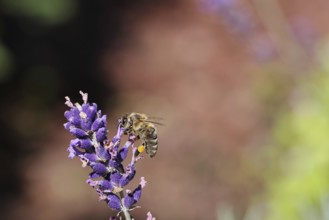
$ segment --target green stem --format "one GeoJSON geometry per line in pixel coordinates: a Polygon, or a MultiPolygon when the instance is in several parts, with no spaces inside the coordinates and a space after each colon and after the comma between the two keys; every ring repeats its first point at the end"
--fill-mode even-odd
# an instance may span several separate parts
{"type": "MultiPolygon", "coordinates": [[[[125,217],[125,220],[132,220],[131,217],[131,216],[128,210],[124,208],[122,211],[125,217]]],[[[123,201],[124,195],[123,191],[122,191],[118,194],[120,194],[121,204],[123,208],[124,206],[123,201]]]]}

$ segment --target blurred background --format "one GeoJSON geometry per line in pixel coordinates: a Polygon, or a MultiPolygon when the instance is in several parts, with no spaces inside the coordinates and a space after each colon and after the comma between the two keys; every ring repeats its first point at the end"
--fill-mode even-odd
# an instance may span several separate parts
{"type": "Polygon", "coordinates": [[[142,207],[131,212],[136,219],[145,219],[149,210],[157,219],[254,220],[329,220],[329,25],[329,1],[323,0],[306,1],[260,0],[35,0],[0,0],[0,95],[2,102],[0,110],[1,139],[0,146],[0,219],[24,220],[67,220],[108,219],[113,213],[104,202],[98,202],[98,195],[85,181],[90,170],[81,168],[79,159],[69,160],[67,149],[71,136],[63,127],[65,106],[63,96],[70,96],[74,102],[81,101],[79,90],[89,93],[89,100],[96,103],[108,117],[109,137],[114,134],[118,119],[123,113],[135,111],[164,118],[165,126],[159,127],[159,151],[154,159],[146,158],[137,165],[137,176],[145,176],[148,183],[138,204],[142,207]]]}

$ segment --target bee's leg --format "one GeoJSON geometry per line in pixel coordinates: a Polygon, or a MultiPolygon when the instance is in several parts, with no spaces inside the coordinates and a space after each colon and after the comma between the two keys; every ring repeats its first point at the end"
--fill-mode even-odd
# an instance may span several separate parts
{"type": "Polygon", "coordinates": [[[127,129],[124,129],[124,135],[128,135],[130,133],[130,129],[129,128],[125,128],[127,129]]]}

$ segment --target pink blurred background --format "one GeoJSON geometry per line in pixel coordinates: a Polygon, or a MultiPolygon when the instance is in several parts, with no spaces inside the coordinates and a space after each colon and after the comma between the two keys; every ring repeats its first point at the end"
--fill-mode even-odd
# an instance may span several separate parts
{"type": "MultiPolygon", "coordinates": [[[[2,144],[3,149],[16,146],[10,142],[16,139],[18,148],[6,151],[2,154],[3,186],[2,191],[4,208],[0,218],[9,219],[57,220],[62,219],[106,219],[113,213],[104,202],[98,202],[97,193],[85,183],[89,170],[81,167],[81,161],[68,159],[67,147],[72,136],[63,128],[64,118],[64,95],[70,96],[75,101],[80,101],[78,90],[89,93],[90,101],[96,102],[108,118],[109,137],[114,135],[117,119],[126,112],[141,112],[164,118],[165,126],[158,127],[159,151],[154,159],[146,158],[137,165],[137,177],[144,176],[148,182],[139,204],[142,208],[132,211],[136,219],[146,219],[146,214],[149,210],[158,219],[216,219],[217,211],[222,205],[231,204],[238,216],[243,216],[253,199],[264,192],[264,176],[266,161],[260,156],[262,148],[269,140],[269,133],[277,112],[284,108],[290,89],[301,75],[307,74],[316,62],[315,49],[328,34],[329,2],[324,0],[306,1],[238,1],[237,10],[247,14],[252,22],[250,30],[240,33],[218,12],[206,9],[206,1],[145,1],[136,2],[126,1],[96,1],[92,3],[76,2],[75,14],[55,27],[60,34],[46,44],[64,51],[71,46],[71,53],[52,54],[52,50],[45,49],[49,62],[42,63],[42,68],[33,68],[21,61],[15,61],[17,51],[25,51],[23,43],[14,45],[13,35],[22,43],[25,39],[9,28],[20,23],[12,21],[8,11],[4,19],[4,33],[13,33],[3,41],[12,51],[12,76],[2,81],[2,97],[4,101],[1,114],[3,134],[8,140],[2,144]],[[47,82],[55,88],[45,86],[33,91],[34,86],[25,86],[25,82],[43,83],[44,79],[35,73],[45,69],[49,72],[47,82]],[[46,104],[37,97],[41,94],[44,88],[52,101],[49,109],[38,108],[38,103],[46,104]],[[84,26],[98,28],[96,33],[90,33],[84,26]],[[89,20],[82,17],[96,15],[97,19],[89,20]],[[76,65],[68,68],[70,64],[72,58],[76,65]],[[88,40],[98,42],[91,45],[88,40]],[[88,39],[84,34],[94,36],[88,39]],[[272,6],[278,3],[279,9],[272,6]],[[70,44],[76,41],[81,44],[70,44]],[[66,58],[61,60],[57,56],[66,58]]],[[[42,26],[21,23],[17,30],[31,30],[30,38],[43,46],[39,36],[50,30],[42,26]]]]}

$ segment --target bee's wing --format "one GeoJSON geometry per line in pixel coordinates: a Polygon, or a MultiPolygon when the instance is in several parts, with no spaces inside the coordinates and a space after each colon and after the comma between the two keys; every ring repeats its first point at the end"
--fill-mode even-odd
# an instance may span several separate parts
{"type": "Polygon", "coordinates": [[[157,125],[164,126],[165,126],[165,124],[160,122],[150,120],[146,120],[146,122],[149,122],[157,125]]]}
{"type": "Polygon", "coordinates": [[[148,116],[148,118],[152,120],[159,121],[164,120],[164,118],[155,116],[148,116]]]}
{"type": "Polygon", "coordinates": [[[164,126],[165,124],[161,122],[159,122],[164,120],[164,118],[160,117],[150,116],[146,121],[157,125],[164,126]]]}

